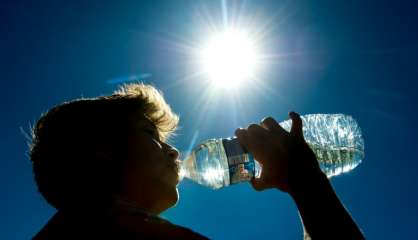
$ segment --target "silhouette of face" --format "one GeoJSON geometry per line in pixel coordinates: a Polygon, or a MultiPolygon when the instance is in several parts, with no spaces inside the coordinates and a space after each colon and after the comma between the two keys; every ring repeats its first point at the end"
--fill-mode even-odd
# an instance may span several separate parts
{"type": "Polygon", "coordinates": [[[179,181],[179,162],[178,158],[179,154],[175,148],[168,144],[160,140],[158,131],[154,125],[147,118],[143,117],[139,122],[135,124],[137,131],[134,131],[128,141],[128,164],[125,171],[124,184],[125,192],[129,199],[137,203],[148,210],[158,213],[176,204],[178,197],[177,185],[179,181]]]}

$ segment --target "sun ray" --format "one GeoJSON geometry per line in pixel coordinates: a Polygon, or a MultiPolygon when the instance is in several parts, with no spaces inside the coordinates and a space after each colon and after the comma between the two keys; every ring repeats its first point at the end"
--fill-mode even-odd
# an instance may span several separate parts
{"type": "Polygon", "coordinates": [[[286,62],[294,56],[300,56],[308,53],[293,51],[277,51],[278,39],[272,39],[270,35],[281,36],[277,32],[282,25],[298,10],[293,9],[289,1],[283,4],[281,8],[268,18],[263,15],[263,11],[252,11],[250,15],[244,2],[237,3],[221,0],[218,8],[212,8],[207,5],[202,4],[198,6],[195,12],[193,25],[197,30],[185,35],[183,34],[164,33],[159,41],[163,41],[163,46],[179,55],[186,71],[182,76],[174,77],[170,83],[165,85],[165,88],[174,89],[185,86],[194,88],[195,92],[199,93],[186,114],[195,119],[193,126],[187,126],[196,131],[208,122],[210,117],[217,111],[217,104],[222,103],[231,104],[230,118],[233,124],[238,124],[242,118],[246,118],[251,110],[248,105],[254,103],[254,98],[263,99],[288,104],[277,89],[271,87],[271,82],[267,81],[266,72],[286,62]],[[202,53],[206,54],[206,65],[209,61],[209,67],[202,67],[202,53]],[[254,49],[246,52],[239,46],[253,45],[254,49]],[[237,83],[239,78],[246,79],[239,84],[229,84],[224,82],[229,81],[237,83]],[[221,89],[213,78],[220,78],[221,89]],[[237,55],[225,57],[224,53],[228,52],[237,55]],[[257,70],[251,70],[253,66],[257,70]]]}

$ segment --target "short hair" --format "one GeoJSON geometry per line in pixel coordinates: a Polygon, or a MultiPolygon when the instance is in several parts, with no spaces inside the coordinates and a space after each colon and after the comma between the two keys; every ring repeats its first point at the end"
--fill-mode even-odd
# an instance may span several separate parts
{"type": "Polygon", "coordinates": [[[32,162],[35,180],[39,191],[50,205],[58,209],[69,207],[88,201],[92,201],[109,198],[120,190],[121,186],[122,163],[126,156],[126,140],[139,113],[152,122],[156,127],[162,140],[165,141],[176,129],[179,118],[165,101],[161,92],[152,86],[139,83],[123,85],[111,95],[94,98],[88,98],[78,99],[61,104],[54,107],[42,115],[35,125],[32,132],[32,141],[30,147],[30,158],[32,162]]]}

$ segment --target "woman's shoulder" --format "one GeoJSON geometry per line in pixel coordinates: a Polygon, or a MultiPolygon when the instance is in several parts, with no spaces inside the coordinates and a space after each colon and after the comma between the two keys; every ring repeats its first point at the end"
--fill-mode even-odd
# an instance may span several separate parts
{"type": "Polygon", "coordinates": [[[140,212],[129,212],[125,211],[111,212],[76,212],[70,212],[58,211],[39,232],[33,239],[85,239],[89,238],[96,239],[100,238],[109,239],[143,239],[147,238],[158,239],[209,239],[183,226],[176,225],[158,216],[154,216],[140,212]]]}

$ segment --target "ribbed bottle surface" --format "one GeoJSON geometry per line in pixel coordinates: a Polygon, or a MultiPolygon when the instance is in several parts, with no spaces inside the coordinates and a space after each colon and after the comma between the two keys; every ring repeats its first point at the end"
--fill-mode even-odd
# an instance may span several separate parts
{"type": "MultiPolygon", "coordinates": [[[[315,154],[322,170],[329,177],[334,176],[351,170],[361,163],[364,156],[364,141],[362,137],[360,128],[357,123],[351,116],[340,114],[311,114],[302,116],[304,138],[315,154]]],[[[190,179],[200,184],[216,189],[236,183],[250,180],[251,178],[259,176],[262,170],[259,164],[254,160],[253,156],[249,153],[240,145],[236,139],[210,139],[203,142],[196,146],[188,157],[183,162],[180,175],[190,179]]],[[[280,123],[283,128],[290,131],[292,121],[288,120],[280,123]]]]}

